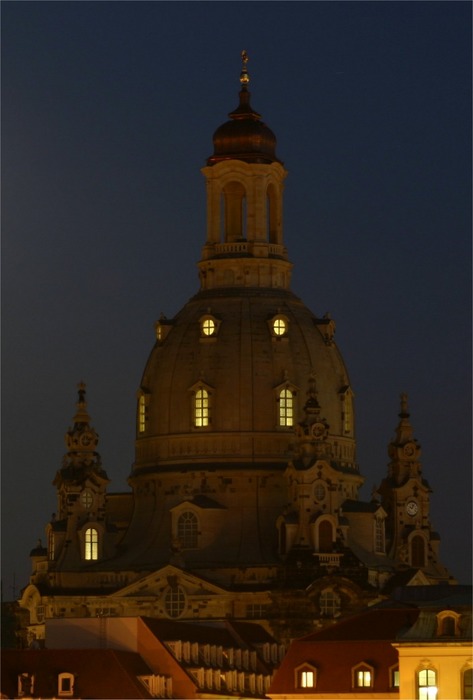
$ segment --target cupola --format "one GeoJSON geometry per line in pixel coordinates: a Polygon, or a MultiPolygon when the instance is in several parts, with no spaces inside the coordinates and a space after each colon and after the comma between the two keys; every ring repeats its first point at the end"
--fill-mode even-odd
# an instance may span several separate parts
{"type": "Polygon", "coordinates": [[[247,69],[248,56],[246,51],[242,51],[242,69],[240,77],[241,89],[239,93],[239,106],[229,114],[230,120],[221,125],[215,132],[213,136],[214,154],[207,159],[207,165],[211,166],[223,160],[236,159],[251,163],[265,163],[280,162],[276,156],[276,137],[269,127],[261,119],[261,115],[254,110],[250,103],[250,93],[248,89],[249,77],[247,69]]]}

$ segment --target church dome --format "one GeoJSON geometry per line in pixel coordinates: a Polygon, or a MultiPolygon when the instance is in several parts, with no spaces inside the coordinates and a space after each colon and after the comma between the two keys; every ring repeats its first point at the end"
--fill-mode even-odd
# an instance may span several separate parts
{"type": "Polygon", "coordinates": [[[356,471],[352,395],[347,370],[334,340],[335,324],[329,317],[317,318],[290,289],[291,267],[282,236],[282,198],[285,169],[274,153],[276,139],[248,104],[246,58],[244,52],[239,109],[231,114],[232,120],[218,129],[214,137],[215,152],[202,171],[207,180],[207,235],[199,264],[200,290],[173,319],[161,318],[156,324],[156,342],[146,365],[138,393],[136,456],[133,475],[200,469],[284,469],[290,459],[323,454],[335,468],[356,471]]]}
{"type": "Polygon", "coordinates": [[[173,320],[161,319],[157,325],[158,339],[151,353],[144,372],[140,393],[145,419],[138,431],[135,472],[227,464],[242,467],[284,466],[290,457],[296,424],[303,419],[311,375],[315,377],[320,418],[327,421],[333,460],[343,466],[354,466],[354,432],[348,376],[342,357],[333,340],[333,320],[317,318],[290,290],[266,289],[262,290],[230,288],[202,291],[189,301],[173,320]]]}

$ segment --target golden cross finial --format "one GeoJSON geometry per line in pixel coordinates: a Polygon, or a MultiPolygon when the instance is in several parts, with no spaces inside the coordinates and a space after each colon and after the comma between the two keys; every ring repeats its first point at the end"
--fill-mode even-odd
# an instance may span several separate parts
{"type": "Polygon", "coordinates": [[[241,52],[242,66],[242,70],[240,76],[240,82],[243,86],[244,85],[248,84],[250,79],[247,70],[247,65],[249,58],[247,53],[245,49],[241,52]]]}

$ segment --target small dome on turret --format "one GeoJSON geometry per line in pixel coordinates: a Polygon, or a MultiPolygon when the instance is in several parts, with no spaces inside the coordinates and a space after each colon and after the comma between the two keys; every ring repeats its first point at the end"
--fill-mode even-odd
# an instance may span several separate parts
{"type": "Polygon", "coordinates": [[[213,165],[223,160],[233,159],[242,160],[249,163],[265,163],[280,162],[276,156],[276,137],[269,127],[261,119],[261,115],[254,110],[250,103],[250,93],[247,88],[249,78],[246,66],[248,59],[247,53],[243,50],[242,55],[243,66],[240,77],[241,89],[239,93],[239,105],[233,112],[229,113],[230,120],[221,125],[215,132],[213,136],[214,154],[207,159],[207,165],[213,165]]]}

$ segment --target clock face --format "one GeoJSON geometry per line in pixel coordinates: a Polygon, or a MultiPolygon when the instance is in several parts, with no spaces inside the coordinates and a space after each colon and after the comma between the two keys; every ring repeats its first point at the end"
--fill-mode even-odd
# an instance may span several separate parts
{"type": "Polygon", "coordinates": [[[313,437],[317,439],[324,437],[325,432],[325,428],[324,424],[320,423],[314,423],[311,429],[313,437]]]}
{"type": "Polygon", "coordinates": [[[406,456],[410,457],[410,456],[414,455],[415,451],[415,447],[412,443],[408,443],[404,448],[404,452],[406,456]]]}
{"type": "Polygon", "coordinates": [[[415,516],[417,514],[418,510],[418,506],[416,502],[414,501],[408,501],[406,505],[406,509],[407,513],[411,516],[415,516]]]}

